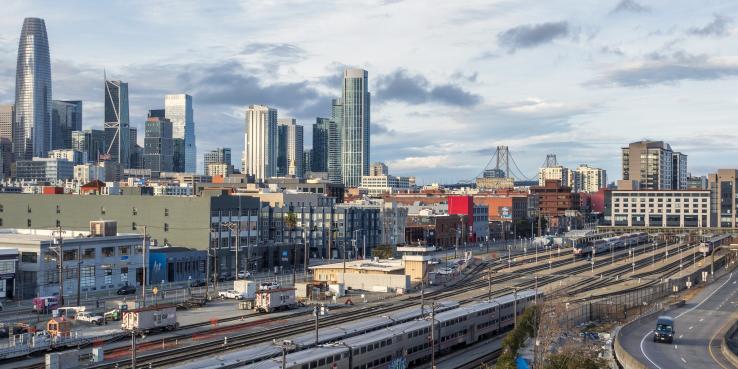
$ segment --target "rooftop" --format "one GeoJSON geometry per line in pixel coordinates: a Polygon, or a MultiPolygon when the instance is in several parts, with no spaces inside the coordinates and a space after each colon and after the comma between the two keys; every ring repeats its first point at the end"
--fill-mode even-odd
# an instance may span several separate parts
{"type": "MultiPolygon", "coordinates": [[[[376,259],[374,260],[346,260],[346,269],[354,269],[378,271],[391,272],[389,271],[405,270],[401,259],[376,259]]],[[[343,261],[338,263],[326,264],[311,267],[310,269],[338,269],[343,268],[343,261]]]]}

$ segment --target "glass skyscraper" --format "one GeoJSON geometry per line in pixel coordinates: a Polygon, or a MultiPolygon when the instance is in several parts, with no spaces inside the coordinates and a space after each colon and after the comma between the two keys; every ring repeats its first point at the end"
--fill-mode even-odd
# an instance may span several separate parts
{"type": "Polygon", "coordinates": [[[330,119],[318,117],[313,125],[313,130],[312,134],[313,140],[313,148],[312,150],[311,167],[308,169],[314,172],[328,172],[328,136],[330,121],[330,119]]]}
{"type": "Polygon", "coordinates": [[[165,115],[172,123],[172,135],[174,139],[184,139],[184,172],[196,173],[196,155],[195,128],[192,97],[186,94],[172,94],[165,96],[165,115]]]}
{"type": "Polygon", "coordinates": [[[105,98],[104,111],[105,119],[104,128],[106,137],[107,146],[105,159],[120,163],[122,168],[130,168],[130,141],[129,118],[128,89],[128,84],[121,81],[111,81],[105,80],[105,98]]]}
{"type": "Polygon", "coordinates": [[[342,151],[342,145],[341,134],[343,122],[343,104],[342,99],[332,99],[331,118],[329,122],[328,133],[328,159],[327,168],[329,180],[332,183],[342,183],[341,169],[342,151]]]}
{"type": "Polygon", "coordinates": [[[80,131],[82,128],[82,101],[69,101],[53,100],[52,105],[52,149],[68,149],[72,147],[71,136],[73,131],[80,131]]]}
{"type": "Polygon", "coordinates": [[[343,184],[348,187],[358,187],[361,182],[361,177],[368,174],[369,170],[370,154],[369,148],[370,144],[370,94],[368,90],[368,71],[361,69],[346,68],[344,72],[343,85],[343,123],[341,129],[341,176],[343,184]]]}
{"type": "Polygon", "coordinates": [[[52,97],[52,89],[49,44],[44,20],[39,18],[25,18],[23,24],[19,44],[17,60],[15,98],[15,126],[13,132],[13,149],[17,160],[30,159],[35,156],[42,157],[51,149],[52,134],[51,129],[52,97]]]}

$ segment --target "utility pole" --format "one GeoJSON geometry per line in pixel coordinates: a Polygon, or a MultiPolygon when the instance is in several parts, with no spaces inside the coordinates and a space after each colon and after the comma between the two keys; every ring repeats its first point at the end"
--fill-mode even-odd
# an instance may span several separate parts
{"type": "Polygon", "coordinates": [[[78,243],[77,254],[77,262],[78,266],[77,271],[77,287],[76,306],[81,306],[81,271],[82,265],[81,248],[81,244],[78,243]]]}
{"type": "Polygon", "coordinates": [[[241,215],[240,210],[240,200],[239,203],[239,210],[238,221],[236,225],[236,243],[235,258],[236,256],[235,264],[236,274],[235,279],[238,280],[240,271],[239,261],[240,237],[241,239],[240,228],[241,221],[240,219],[241,215]]]}
{"type": "Polygon", "coordinates": [[[517,328],[517,287],[513,287],[514,291],[514,328],[517,328]]]}
{"type": "Polygon", "coordinates": [[[489,268],[488,266],[488,271],[489,275],[488,280],[488,300],[491,301],[492,287],[492,270],[491,265],[489,268]]]}
{"type": "MultiPolygon", "coordinates": [[[[144,225],[144,234],[142,248],[142,261],[143,265],[142,274],[142,303],[143,307],[146,307],[146,288],[147,284],[146,282],[147,278],[147,274],[146,272],[148,267],[147,262],[147,227],[148,226],[144,225]]],[[[134,349],[135,347],[135,337],[134,339],[134,349]]],[[[135,356],[135,349],[134,354],[135,356]]]]}
{"type": "Polygon", "coordinates": [[[136,369],[136,335],[135,330],[131,330],[131,367],[132,369],[136,369]]]}
{"type": "Polygon", "coordinates": [[[305,228],[303,228],[303,232],[304,252],[304,279],[306,283],[307,281],[308,276],[309,254],[308,239],[305,228]]]}
{"type": "Polygon", "coordinates": [[[55,250],[57,254],[57,265],[60,289],[59,298],[59,303],[60,307],[64,307],[64,290],[63,267],[63,232],[61,226],[58,226],[56,231],[52,234],[58,234],[58,238],[56,235],[53,235],[54,239],[53,239],[55,246],[56,244],[55,250]]]}
{"type": "Polygon", "coordinates": [[[436,369],[435,356],[435,350],[436,352],[435,343],[435,316],[436,302],[434,301],[432,305],[431,316],[431,338],[430,336],[431,344],[431,369],[436,369]]]}

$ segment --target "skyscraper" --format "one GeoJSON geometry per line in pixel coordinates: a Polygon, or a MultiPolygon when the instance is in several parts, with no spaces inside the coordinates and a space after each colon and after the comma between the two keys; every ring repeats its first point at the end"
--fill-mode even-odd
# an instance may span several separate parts
{"type": "Polygon", "coordinates": [[[12,142],[13,134],[13,128],[15,120],[15,110],[13,104],[9,104],[5,105],[0,105],[0,161],[2,164],[2,172],[4,177],[9,177],[11,173],[11,164],[13,161],[12,142]]]}
{"type": "Polygon", "coordinates": [[[71,148],[71,135],[72,131],[80,131],[82,128],[82,101],[72,101],[52,100],[52,149],[67,149],[71,148]]]}
{"type": "Polygon", "coordinates": [[[314,172],[328,172],[328,136],[330,120],[331,119],[318,117],[313,125],[312,140],[313,144],[312,153],[312,161],[310,170],[314,172]]]}
{"type": "Polygon", "coordinates": [[[278,126],[280,131],[284,129],[285,139],[284,148],[279,147],[279,152],[284,153],[286,161],[286,174],[300,178],[304,175],[303,170],[304,142],[303,126],[296,124],[296,120],[291,118],[286,118],[282,119],[278,119],[278,126]]]}
{"type": "Polygon", "coordinates": [[[244,159],[245,173],[254,176],[257,181],[262,181],[268,178],[276,176],[277,138],[277,110],[264,105],[250,105],[246,112],[245,124],[246,124],[244,159]]]}
{"type": "Polygon", "coordinates": [[[662,141],[639,141],[621,149],[622,155],[622,169],[623,179],[637,182],[640,190],[675,190],[687,188],[687,155],[673,151],[669,144],[662,141]]]}
{"type": "Polygon", "coordinates": [[[160,172],[172,171],[172,161],[173,163],[172,123],[166,118],[151,117],[146,120],[145,128],[144,151],[144,168],[151,170],[152,177],[159,177],[160,172]]]}
{"type": "Polygon", "coordinates": [[[51,147],[52,134],[51,129],[52,95],[51,69],[48,39],[44,20],[39,18],[25,18],[23,24],[19,44],[17,59],[15,95],[15,126],[13,134],[13,148],[17,160],[30,159],[35,156],[42,158],[51,147]]]}
{"type": "Polygon", "coordinates": [[[184,172],[196,173],[196,147],[195,128],[192,97],[186,94],[172,94],[165,96],[165,117],[172,122],[173,130],[173,139],[184,139],[184,172]]]}
{"type": "Polygon", "coordinates": [[[128,84],[121,81],[110,81],[105,79],[105,96],[104,113],[105,117],[104,128],[106,135],[106,142],[108,146],[106,150],[109,159],[121,164],[122,169],[130,168],[130,148],[129,112],[128,95],[128,84]]]}
{"type": "Polygon", "coordinates": [[[276,136],[277,149],[276,166],[276,176],[281,177],[285,177],[288,173],[287,146],[288,134],[288,130],[286,125],[280,124],[280,119],[278,119],[277,129],[276,136]]]}
{"type": "Polygon", "coordinates": [[[329,122],[328,133],[328,163],[327,165],[329,181],[332,183],[342,183],[342,178],[341,167],[342,157],[341,153],[342,149],[342,139],[341,134],[343,122],[343,102],[341,98],[332,100],[331,119],[329,122]]]}
{"type": "Polygon", "coordinates": [[[370,150],[370,94],[368,90],[368,71],[361,69],[346,68],[344,72],[342,97],[343,103],[343,123],[341,129],[341,139],[342,143],[341,156],[341,175],[343,184],[348,187],[358,187],[361,183],[361,177],[368,174],[369,170],[370,150]]]}
{"type": "Polygon", "coordinates": [[[71,148],[75,150],[87,153],[88,160],[92,162],[96,162],[100,160],[100,156],[106,152],[107,147],[105,139],[105,131],[103,130],[88,129],[83,131],[73,131],[71,134],[72,146],[71,148]]]}
{"type": "Polygon", "coordinates": [[[204,154],[204,171],[205,175],[210,175],[208,172],[208,164],[227,164],[231,165],[231,148],[217,148],[204,154]]]}

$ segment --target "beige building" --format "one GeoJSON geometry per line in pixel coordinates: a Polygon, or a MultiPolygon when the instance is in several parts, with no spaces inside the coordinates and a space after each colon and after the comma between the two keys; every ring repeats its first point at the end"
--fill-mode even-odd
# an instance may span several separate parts
{"type": "Polygon", "coordinates": [[[713,221],[712,226],[717,227],[730,227],[734,228],[738,226],[736,216],[736,209],[738,192],[738,170],[734,169],[719,169],[716,173],[708,174],[708,184],[711,194],[711,199],[713,207],[712,212],[713,221]]]}
{"type": "Polygon", "coordinates": [[[613,190],[611,194],[612,198],[612,211],[611,226],[648,227],[710,227],[711,221],[710,190],[613,190]]]}
{"type": "Polygon", "coordinates": [[[223,163],[211,163],[207,165],[207,169],[205,174],[208,176],[222,176],[224,177],[233,174],[233,167],[231,164],[223,163]]]}
{"type": "Polygon", "coordinates": [[[539,182],[539,186],[544,186],[547,180],[556,180],[560,182],[563,186],[571,187],[576,192],[575,183],[574,172],[567,168],[560,165],[556,166],[539,168],[538,174],[539,182]]]}
{"type": "Polygon", "coordinates": [[[606,170],[599,168],[590,167],[585,164],[581,164],[574,172],[574,179],[575,183],[574,188],[582,192],[586,192],[591,193],[599,191],[601,189],[606,187],[607,183],[607,179],[606,170]]]}
{"type": "Polygon", "coordinates": [[[624,180],[633,180],[638,181],[641,190],[675,190],[687,188],[687,155],[672,150],[669,144],[662,141],[640,141],[632,143],[627,147],[622,148],[622,172],[624,180]]]}
{"type": "Polygon", "coordinates": [[[476,183],[477,189],[482,190],[510,189],[514,188],[514,178],[504,177],[500,178],[485,177],[481,178],[476,178],[476,183]]]}

